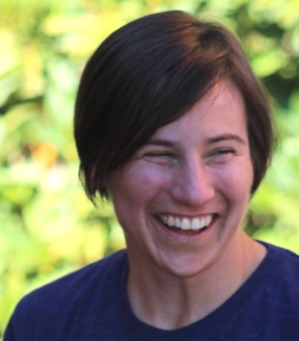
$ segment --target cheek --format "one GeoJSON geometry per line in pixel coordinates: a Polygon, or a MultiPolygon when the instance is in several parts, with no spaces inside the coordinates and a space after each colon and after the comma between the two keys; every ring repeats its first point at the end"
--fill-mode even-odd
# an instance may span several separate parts
{"type": "Polygon", "coordinates": [[[112,201],[116,203],[122,203],[122,205],[132,205],[139,206],[144,204],[152,199],[160,193],[165,190],[170,182],[169,176],[164,172],[154,167],[139,166],[141,167],[129,167],[113,175],[109,182],[109,190],[112,201]]]}
{"type": "Polygon", "coordinates": [[[253,178],[253,171],[251,163],[247,162],[242,164],[236,163],[232,164],[224,169],[219,170],[214,176],[215,181],[217,182],[217,186],[227,197],[231,201],[242,203],[243,202],[248,203],[250,196],[252,186],[253,178]]]}
{"type": "Polygon", "coordinates": [[[164,193],[168,191],[169,185],[171,181],[170,180],[169,176],[160,172],[151,171],[147,171],[137,175],[133,177],[136,188],[134,193],[137,203],[149,203],[153,202],[156,198],[160,197],[164,193]]]}

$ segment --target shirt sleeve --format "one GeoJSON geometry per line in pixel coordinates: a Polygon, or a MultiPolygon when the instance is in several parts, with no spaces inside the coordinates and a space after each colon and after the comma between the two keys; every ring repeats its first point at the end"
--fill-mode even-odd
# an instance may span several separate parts
{"type": "Polygon", "coordinates": [[[14,330],[12,322],[12,320],[10,320],[8,324],[4,333],[4,336],[3,341],[17,341],[17,338],[15,336],[14,330]]]}

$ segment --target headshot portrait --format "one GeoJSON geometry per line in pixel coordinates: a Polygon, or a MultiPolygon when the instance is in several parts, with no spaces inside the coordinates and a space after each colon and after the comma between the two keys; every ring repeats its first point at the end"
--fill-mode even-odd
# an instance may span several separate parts
{"type": "Polygon", "coordinates": [[[78,175],[87,197],[94,205],[94,210],[101,210],[101,202],[110,202],[124,235],[125,247],[32,291],[20,300],[11,316],[4,335],[4,341],[126,341],[139,340],[180,341],[184,340],[219,341],[299,341],[299,256],[292,250],[252,237],[246,228],[249,205],[265,177],[271,162],[277,139],[271,99],[267,90],[257,76],[236,34],[227,25],[180,10],[169,10],[145,15],[123,25],[105,38],[90,56],[82,72],[74,106],[74,140],[79,160],[78,175]]]}

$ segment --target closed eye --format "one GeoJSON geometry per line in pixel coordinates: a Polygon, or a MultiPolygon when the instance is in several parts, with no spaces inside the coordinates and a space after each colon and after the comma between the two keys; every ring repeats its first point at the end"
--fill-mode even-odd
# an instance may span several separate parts
{"type": "Polygon", "coordinates": [[[158,152],[152,152],[148,153],[145,153],[144,156],[153,157],[172,157],[174,156],[170,153],[158,152]]]}
{"type": "Polygon", "coordinates": [[[234,149],[231,149],[226,148],[222,149],[218,149],[210,153],[208,156],[209,163],[215,164],[219,164],[224,163],[230,160],[236,153],[234,149]]]}
{"type": "Polygon", "coordinates": [[[143,158],[148,161],[162,166],[172,166],[174,163],[176,158],[174,154],[170,152],[163,152],[158,151],[156,152],[146,152],[143,154],[143,158]]]}
{"type": "Polygon", "coordinates": [[[213,153],[213,155],[220,156],[226,155],[229,154],[235,154],[235,151],[231,149],[223,149],[221,150],[217,150],[217,151],[213,153]]]}

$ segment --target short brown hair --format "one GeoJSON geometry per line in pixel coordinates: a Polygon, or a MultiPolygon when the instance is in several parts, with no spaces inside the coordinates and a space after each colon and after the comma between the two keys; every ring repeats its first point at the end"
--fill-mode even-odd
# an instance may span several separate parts
{"type": "Polygon", "coordinates": [[[254,75],[247,58],[237,38],[227,29],[219,24],[199,20],[192,15],[179,11],[171,11],[149,15],[136,20],[124,26],[113,33],[100,45],[88,62],[83,73],[77,96],[75,114],[75,138],[80,160],[80,174],[88,197],[93,201],[98,193],[103,197],[107,197],[105,182],[110,173],[128,161],[132,156],[153,134],[157,129],[181,117],[221,79],[231,79],[242,93],[246,109],[251,154],[254,171],[254,179],[252,187],[252,193],[256,190],[265,173],[271,157],[273,140],[273,131],[268,102],[260,83],[254,75]]]}

